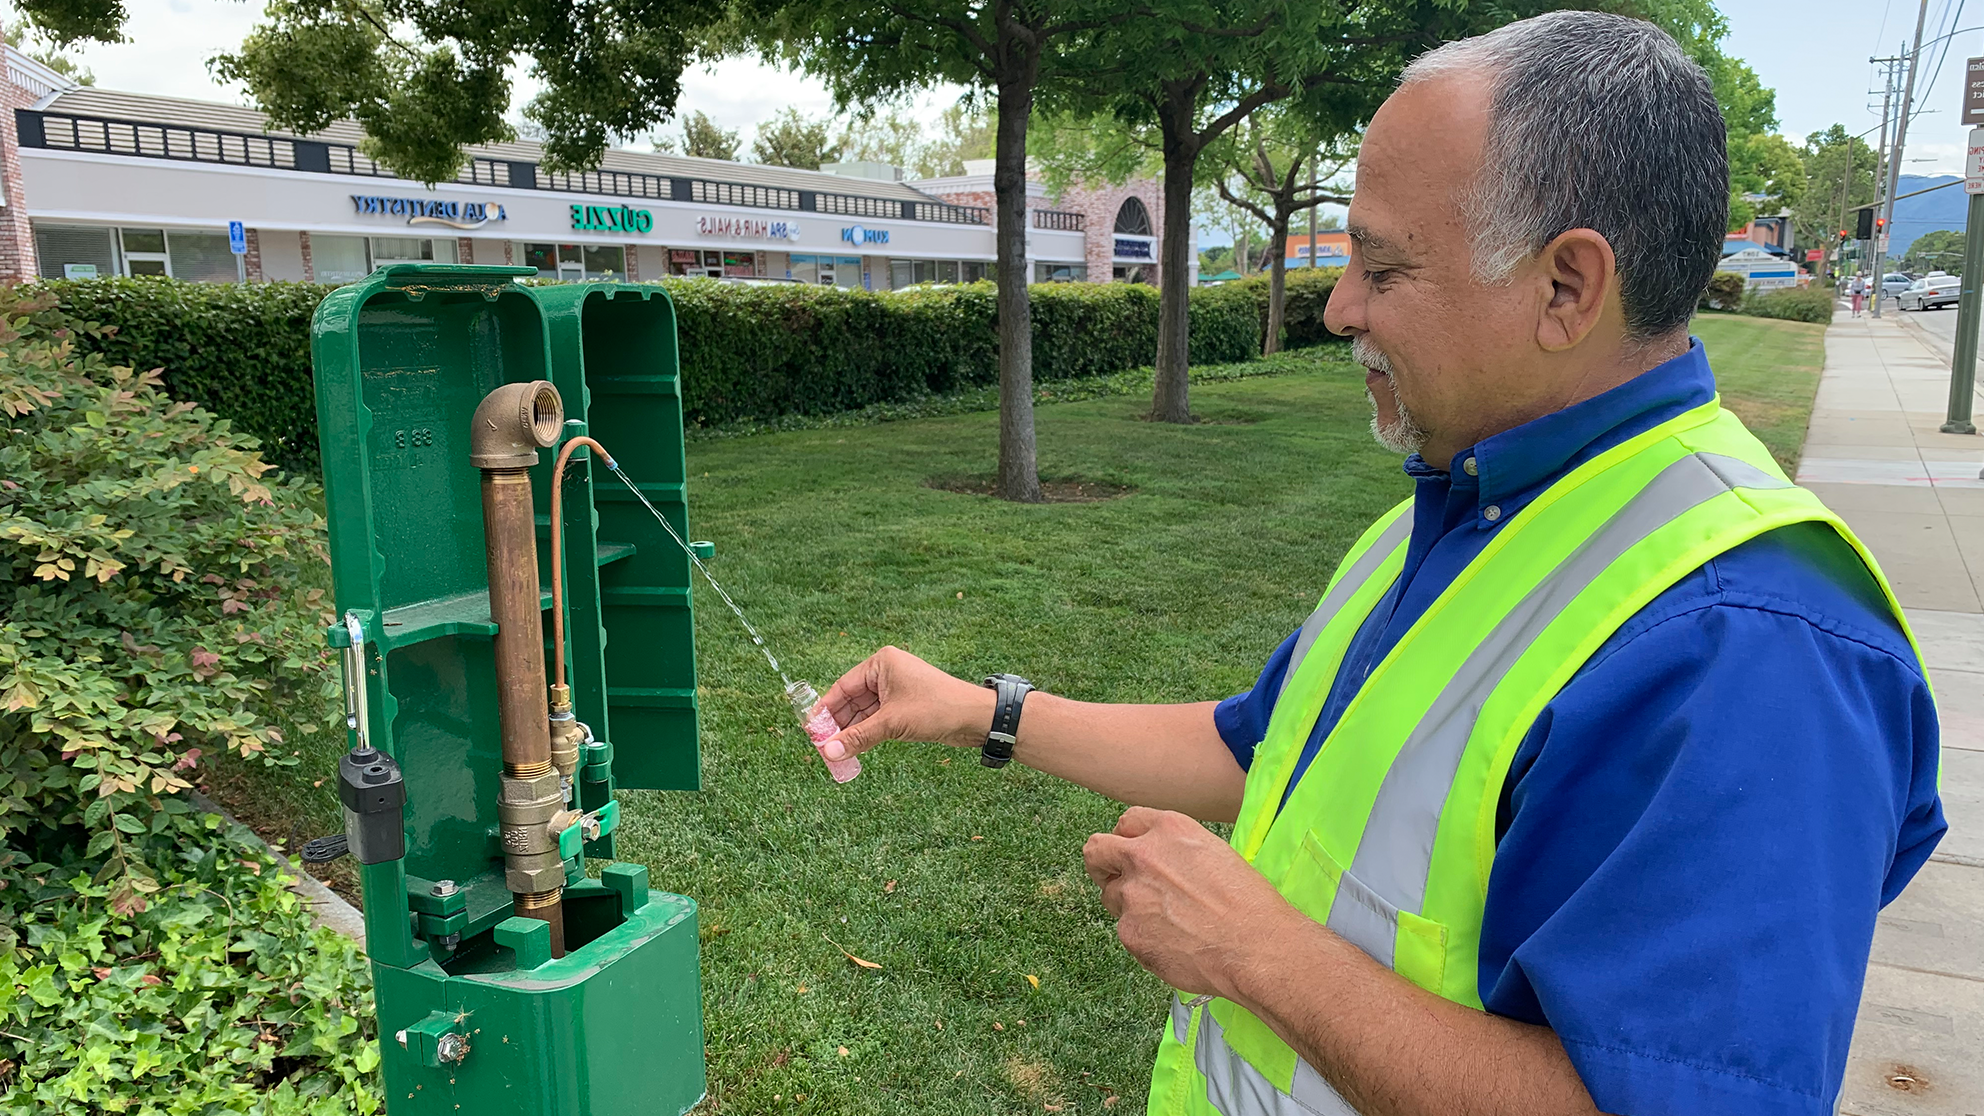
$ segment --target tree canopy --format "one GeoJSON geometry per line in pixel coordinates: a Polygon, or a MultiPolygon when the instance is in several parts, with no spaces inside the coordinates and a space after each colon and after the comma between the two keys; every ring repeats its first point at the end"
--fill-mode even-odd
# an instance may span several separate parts
{"type": "Polygon", "coordinates": [[[1880,159],[1870,144],[1857,137],[1851,137],[1837,123],[1825,131],[1810,133],[1801,152],[1806,174],[1806,188],[1792,207],[1794,230],[1798,243],[1810,245],[1824,244],[1834,239],[1840,231],[1853,229],[1853,208],[1874,202],[1876,195],[1875,173],[1880,159]]]}
{"type": "Polygon", "coordinates": [[[1909,247],[1899,263],[1899,270],[1913,274],[1925,274],[1931,271],[1942,271],[1954,275],[1962,275],[1966,246],[1966,233],[1955,230],[1935,230],[1918,237],[1909,247]]]}
{"type": "MultiPolygon", "coordinates": [[[[586,4],[537,0],[270,0],[261,23],[237,49],[212,61],[216,76],[243,84],[274,126],[308,133],[346,117],[365,127],[367,153],[395,172],[426,183],[452,179],[464,161],[466,146],[514,138],[504,115],[511,97],[510,67],[520,66],[543,87],[523,113],[542,132],[546,164],[556,170],[594,167],[609,143],[648,132],[674,115],[684,66],[725,52],[726,0],[590,0],[586,4]]],[[[119,42],[127,13],[122,0],[18,0],[17,7],[36,29],[60,46],[82,41],[119,42]]]]}
{"type": "Polygon", "coordinates": [[[760,125],[752,145],[752,158],[759,163],[800,169],[817,170],[824,163],[839,161],[843,145],[832,137],[829,121],[810,119],[789,106],[760,125]]]}

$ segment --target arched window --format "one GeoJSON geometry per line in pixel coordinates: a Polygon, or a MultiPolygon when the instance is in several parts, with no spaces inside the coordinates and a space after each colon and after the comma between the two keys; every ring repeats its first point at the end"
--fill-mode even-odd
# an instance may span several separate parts
{"type": "Polygon", "coordinates": [[[1133,196],[1124,201],[1115,218],[1114,232],[1122,234],[1145,236],[1153,235],[1149,213],[1143,203],[1137,198],[1133,196]]]}

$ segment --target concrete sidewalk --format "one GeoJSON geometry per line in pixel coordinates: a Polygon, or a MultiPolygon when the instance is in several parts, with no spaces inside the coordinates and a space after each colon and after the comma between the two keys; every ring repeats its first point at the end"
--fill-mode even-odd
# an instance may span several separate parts
{"type": "Polygon", "coordinates": [[[1984,1115],[1984,478],[1984,437],[1941,434],[1949,381],[1948,361],[1895,319],[1852,319],[1841,315],[1826,334],[1826,363],[1797,478],[1843,516],[1877,557],[1907,611],[1929,667],[1943,723],[1942,798],[1950,829],[1931,861],[1879,920],[1840,1110],[1850,1116],[1984,1115]]]}

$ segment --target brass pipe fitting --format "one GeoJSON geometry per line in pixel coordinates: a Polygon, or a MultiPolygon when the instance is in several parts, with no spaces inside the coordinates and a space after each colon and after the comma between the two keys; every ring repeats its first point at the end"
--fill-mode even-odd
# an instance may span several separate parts
{"type": "Polygon", "coordinates": [[[553,768],[568,782],[574,778],[579,765],[582,746],[590,734],[589,729],[574,717],[570,686],[554,684],[549,691],[549,737],[550,759],[553,768]]]}
{"type": "Polygon", "coordinates": [[[470,442],[470,463],[478,469],[526,469],[538,464],[538,449],[553,446],[561,433],[564,419],[561,396],[548,380],[506,384],[489,393],[474,412],[470,442]]]}

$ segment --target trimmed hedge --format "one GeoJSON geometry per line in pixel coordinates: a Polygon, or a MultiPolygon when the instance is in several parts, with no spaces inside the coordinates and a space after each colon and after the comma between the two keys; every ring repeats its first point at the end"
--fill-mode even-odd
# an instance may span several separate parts
{"type": "Polygon", "coordinates": [[[317,456],[314,389],[310,375],[309,325],[315,308],[333,286],[301,283],[227,284],[185,282],[162,278],[41,281],[37,286],[55,292],[62,310],[74,318],[116,328],[107,336],[78,333],[78,347],[85,353],[101,353],[111,365],[126,365],[142,371],[163,367],[165,388],[172,397],[200,403],[260,442],[264,458],[279,467],[316,469],[317,456]]]}
{"type": "MultiPolygon", "coordinates": [[[[870,292],[818,286],[745,286],[704,279],[662,280],[677,306],[686,418],[702,426],[846,410],[997,382],[995,287],[989,283],[870,292]]],[[[318,470],[314,400],[309,364],[309,322],[314,309],[332,286],[288,283],[235,285],[138,278],[43,281],[73,317],[115,328],[108,336],[81,338],[85,350],[139,369],[163,368],[169,393],[207,406],[262,443],[265,458],[287,469],[318,470]]],[[[1150,364],[1156,349],[1158,294],[1153,287],[1125,284],[1043,284],[1032,286],[1034,378],[1047,381],[1102,375],[1150,364]]],[[[1250,359],[1260,351],[1260,323],[1250,291],[1206,288],[1191,292],[1191,363],[1214,364],[1250,359]]]]}
{"type": "Polygon", "coordinates": [[[1806,288],[1786,288],[1746,298],[1738,313],[1746,315],[1830,325],[1835,307],[1835,295],[1826,287],[1814,286],[1806,288]]]}
{"type": "MultiPolygon", "coordinates": [[[[1326,308],[1337,281],[1343,273],[1343,267],[1313,269],[1307,268],[1290,269],[1285,271],[1283,349],[1295,349],[1343,340],[1327,329],[1324,318],[1326,308]]],[[[1252,296],[1257,306],[1257,328],[1264,338],[1268,313],[1271,275],[1265,272],[1236,283],[1231,283],[1207,290],[1243,290],[1252,296]]]]}
{"type": "MultiPolygon", "coordinates": [[[[741,286],[702,279],[664,280],[677,308],[683,371],[684,411],[689,422],[704,426],[790,414],[829,413],[997,382],[996,289],[991,283],[913,288],[899,292],[868,292],[821,286],[741,286]]],[[[1033,375],[1040,382],[1109,374],[1151,363],[1156,348],[1158,292],[1140,284],[1066,284],[1032,285],[1033,375]]],[[[1210,287],[1192,293],[1190,361],[1195,364],[1227,363],[1257,355],[1259,335],[1251,298],[1210,287]]]]}
{"type": "Polygon", "coordinates": [[[1698,300],[1698,309],[1736,312],[1740,308],[1744,300],[1747,277],[1741,273],[1717,271],[1712,276],[1710,281],[1698,300]]]}

